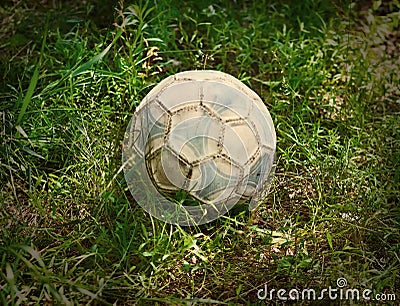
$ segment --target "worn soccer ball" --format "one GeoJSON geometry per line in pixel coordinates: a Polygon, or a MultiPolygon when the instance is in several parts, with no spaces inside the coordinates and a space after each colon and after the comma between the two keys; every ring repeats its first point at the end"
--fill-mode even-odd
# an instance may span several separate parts
{"type": "Polygon", "coordinates": [[[126,130],[123,147],[123,160],[125,175],[130,191],[137,202],[152,215],[166,222],[183,225],[201,224],[212,221],[228,211],[238,202],[248,202],[251,210],[266,196],[273,172],[276,146],[276,137],[273,123],[270,114],[261,99],[250,89],[237,79],[225,73],[207,70],[208,71],[187,71],[168,77],[152,89],[137,108],[126,130]],[[197,201],[198,205],[193,206],[171,200],[178,194],[183,192],[197,201]]]}

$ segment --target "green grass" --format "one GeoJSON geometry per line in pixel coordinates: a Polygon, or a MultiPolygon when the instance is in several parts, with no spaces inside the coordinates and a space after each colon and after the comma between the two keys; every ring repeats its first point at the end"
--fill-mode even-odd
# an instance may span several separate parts
{"type": "Polygon", "coordinates": [[[399,33],[399,1],[364,4],[347,1],[247,1],[190,1],[183,5],[177,1],[121,2],[91,0],[77,4],[50,1],[40,7],[35,1],[16,2],[8,0],[0,5],[0,14],[5,21],[0,36],[0,180],[0,303],[13,305],[78,304],[202,305],[210,303],[245,304],[258,302],[257,291],[267,283],[269,288],[321,289],[336,285],[337,278],[346,277],[350,288],[369,288],[378,293],[395,293],[400,300],[400,221],[399,200],[400,174],[399,33]],[[191,228],[168,225],[151,217],[133,201],[121,171],[121,145],[126,126],[136,107],[153,86],[169,75],[190,69],[217,69],[238,77],[260,95],[269,109],[277,131],[278,145],[276,176],[267,200],[251,215],[239,208],[212,223],[191,228]]]}

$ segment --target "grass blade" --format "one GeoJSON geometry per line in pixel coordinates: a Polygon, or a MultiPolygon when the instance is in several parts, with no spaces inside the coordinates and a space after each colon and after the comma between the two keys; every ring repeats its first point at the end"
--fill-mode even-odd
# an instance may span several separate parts
{"type": "Polygon", "coordinates": [[[23,117],[30,102],[33,94],[35,90],[39,76],[39,64],[38,62],[35,69],[32,77],[26,94],[23,100],[23,103],[17,119],[16,125],[20,125],[22,122],[23,117]]]}
{"type": "Polygon", "coordinates": [[[88,61],[84,63],[71,72],[71,77],[74,77],[85,72],[94,64],[98,62],[103,59],[104,56],[108,53],[111,48],[119,38],[123,32],[120,28],[115,37],[111,43],[100,53],[95,56],[88,61]]]}

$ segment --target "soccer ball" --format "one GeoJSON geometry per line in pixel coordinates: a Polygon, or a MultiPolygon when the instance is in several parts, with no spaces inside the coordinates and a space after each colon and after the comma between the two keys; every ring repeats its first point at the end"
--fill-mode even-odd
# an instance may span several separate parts
{"type": "Polygon", "coordinates": [[[207,71],[188,71],[176,74],[165,79],[152,89],[137,108],[126,130],[123,146],[123,166],[128,187],[136,201],[153,216],[170,223],[184,225],[202,224],[214,220],[242,201],[248,202],[251,210],[266,196],[274,168],[276,144],[276,136],[271,116],[261,99],[250,89],[237,79],[222,72],[206,70],[207,71]],[[182,191],[197,201],[198,205],[193,206],[170,200],[182,191]]]}

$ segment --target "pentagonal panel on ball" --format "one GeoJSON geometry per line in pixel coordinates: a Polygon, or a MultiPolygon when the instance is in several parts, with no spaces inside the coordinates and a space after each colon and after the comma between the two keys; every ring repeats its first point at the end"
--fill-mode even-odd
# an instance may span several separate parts
{"type": "Polygon", "coordinates": [[[146,157],[147,168],[150,176],[153,180],[156,185],[162,189],[170,191],[175,191],[179,190],[183,188],[187,177],[190,170],[190,165],[180,156],[178,156],[167,148],[163,147],[152,154],[146,157]]]}
{"type": "Polygon", "coordinates": [[[258,136],[248,123],[246,120],[241,119],[233,122],[224,123],[223,153],[224,153],[240,165],[245,165],[248,161],[252,155],[253,155],[259,150],[260,144],[258,138],[258,136]]]}
{"type": "Polygon", "coordinates": [[[247,165],[249,170],[247,174],[243,179],[243,181],[238,191],[244,198],[249,198],[254,195],[255,192],[259,183],[259,180],[263,177],[261,176],[262,172],[263,166],[266,162],[262,160],[261,151],[260,149],[252,158],[252,159],[248,161],[247,165]]]}
{"type": "Polygon", "coordinates": [[[258,152],[251,159],[248,164],[249,168],[249,172],[244,178],[245,184],[240,184],[241,187],[239,193],[243,195],[243,197],[248,198],[253,197],[260,188],[261,184],[266,181],[271,173],[271,169],[274,161],[274,154],[268,147],[262,146],[258,152]]]}
{"type": "Polygon", "coordinates": [[[202,89],[203,87],[202,98],[203,104],[210,108],[221,117],[221,119],[225,121],[230,120],[234,120],[247,117],[249,113],[251,105],[249,100],[247,96],[237,89],[226,84],[219,82],[211,82],[203,82],[202,89]]]}
{"type": "Polygon", "coordinates": [[[179,111],[172,114],[170,128],[166,140],[166,144],[175,154],[183,156],[190,164],[218,153],[219,147],[219,140],[221,136],[221,121],[211,117],[198,106],[190,106],[179,110],[179,111]]]}
{"type": "Polygon", "coordinates": [[[193,166],[193,171],[197,173],[196,175],[198,179],[190,182],[188,190],[195,190],[193,195],[206,203],[217,201],[226,200],[232,195],[237,188],[238,183],[241,179],[243,175],[243,169],[233,163],[227,158],[219,155],[207,160],[202,161],[196,165],[193,166]]]}
{"type": "Polygon", "coordinates": [[[170,116],[158,103],[151,103],[144,110],[143,116],[147,122],[142,122],[145,124],[146,128],[142,125],[142,130],[148,130],[148,137],[147,135],[145,154],[148,154],[157,150],[161,148],[164,142],[164,138],[170,116]]]}
{"type": "Polygon", "coordinates": [[[166,109],[171,110],[183,104],[185,105],[191,102],[200,100],[200,83],[188,80],[183,81],[177,81],[172,84],[168,87],[161,90],[157,96],[157,100],[159,100],[166,109]]]}
{"type": "Polygon", "coordinates": [[[249,117],[249,121],[257,132],[260,137],[261,144],[265,145],[274,150],[276,146],[276,137],[273,123],[270,115],[265,109],[261,109],[256,103],[253,103],[251,111],[249,117]]]}

